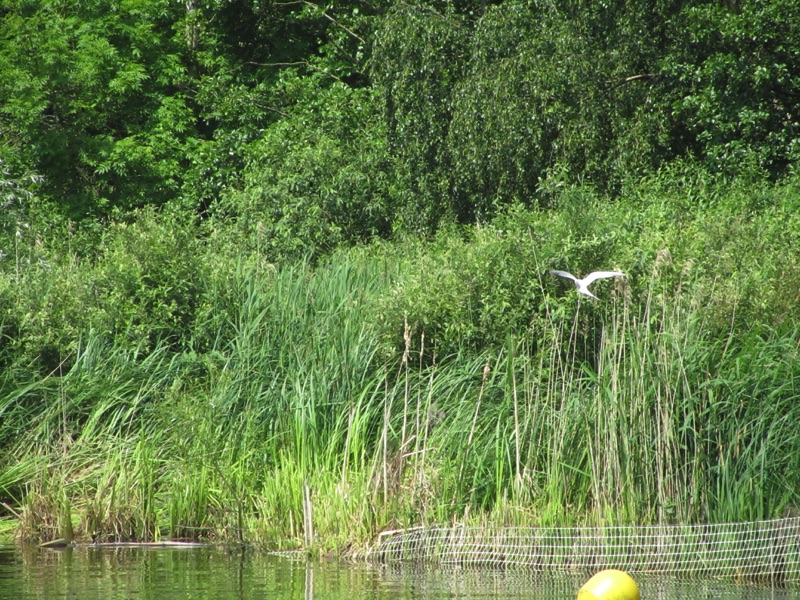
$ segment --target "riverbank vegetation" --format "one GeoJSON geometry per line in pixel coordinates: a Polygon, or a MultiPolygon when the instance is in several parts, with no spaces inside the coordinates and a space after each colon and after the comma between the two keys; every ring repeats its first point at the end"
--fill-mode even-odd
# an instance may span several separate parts
{"type": "Polygon", "coordinates": [[[80,540],[206,539],[341,551],[363,545],[382,530],[428,523],[558,524],[736,521],[794,514],[800,504],[800,360],[800,189],[796,172],[798,35],[784,3],[633,3],[617,12],[599,2],[395,5],[225,2],[201,7],[148,0],[124,5],[114,17],[104,3],[37,2],[4,7],[0,67],[4,144],[0,151],[0,335],[0,510],[25,540],[59,538],[68,520],[80,540]],[[599,302],[578,296],[567,282],[546,274],[553,268],[584,274],[597,269],[622,269],[628,277],[594,283],[599,302]]]}

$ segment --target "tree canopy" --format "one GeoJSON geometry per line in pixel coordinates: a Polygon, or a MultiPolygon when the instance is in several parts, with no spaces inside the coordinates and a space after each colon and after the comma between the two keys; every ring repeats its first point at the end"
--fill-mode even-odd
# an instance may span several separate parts
{"type": "Polygon", "coordinates": [[[800,7],[797,0],[732,0],[726,3],[691,0],[628,1],[512,0],[501,2],[368,3],[356,0],[333,4],[239,0],[176,3],[163,0],[94,1],[54,0],[5,0],[0,9],[0,156],[10,182],[40,177],[32,188],[44,212],[76,221],[117,217],[142,206],[174,206],[204,218],[215,213],[242,224],[244,232],[262,231],[270,254],[297,253],[297,239],[311,239],[314,252],[325,252],[336,245],[399,232],[431,232],[450,222],[469,223],[493,217],[498,208],[513,202],[546,207],[550,182],[581,182],[611,193],[675,160],[698,162],[723,177],[748,173],[777,179],[792,171],[798,155],[800,71],[800,7]]]}

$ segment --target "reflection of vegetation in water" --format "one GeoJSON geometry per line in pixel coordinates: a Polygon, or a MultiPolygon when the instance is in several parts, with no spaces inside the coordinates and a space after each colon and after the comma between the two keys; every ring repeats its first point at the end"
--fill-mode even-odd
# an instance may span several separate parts
{"type": "MultiPolygon", "coordinates": [[[[5,571],[0,583],[0,596],[53,596],[67,589],[87,600],[107,597],[110,589],[121,595],[158,598],[185,595],[197,596],[209,590],[233,591],[243,597],[336,599],[346,596],[361,598],[425,598],[430,600],[459,597],[554,599],[572,597],[588,578],[586,574],[533,572],[529,570],[508,568],[499,569],[441,568],[411,564],[392,564],[378,569],[371,565],[338,561],[294,560],[242,548],[223,550],[208,548],[175,550],[86,548],[46,551],[30,547],[0,547],[0,561],[5,571]]],[[[667,597],[679,600],[706,597],[728,600],[785,600],[796,596],[796,591],[702,579],[683,579],[637,575],[635,579],[644,597],[667,597]]]]}
{"type": "MultiPolygon", "coordinates": [[[[58,514],[66,497],[74,513],[77,539],[117,540],[175,538],[258,540],[276,548],[303,545],[305,516],[312,515],[317,547],[344,549],[367,540],[381,529],[452,520],[514,524],[693,522],[760,519],[775,516],[795,505],[798,431],[796,325],[786,312],[793,301],[770,287],[779,275],[791,279],[793,234],[783,229],[780,205],[755,212],[746,223],[721,208],[686,211],[686,222],[638,230],[617,228],[621,214],[638,221],[670,214],[672,204],[645,204],[636,214],[621,204],[587,206],[596,216],[585,240],[565,236],[569,211],[544,214],[518,211],[468,237],[444,235],[430,245],[399,244],[339,253],[322,263],[277,267],[230,258],[211,245],[176,246],[172,255],[157,251],[171,231],[154,215],[108,234],[111,251],[102,261],[54,253],[47,256],[53,267],[31,268],[3,297],[17,297],[6,322],[19,332],[4,352],[1,440],[8,452],[0,478],[6,503],[20,515],[24,537],[60,538],[58,514]],[[549,266],[577,260],[601,236],[605,262],[631,273],[627,283],[599,283],[597,303],[540,276],[549,266]],[[119,303],[113,319],[105,309],[133,281],[150,297],[148,269],[164,269],[156,284],[164,289],[187,260],[198,266],[191,288],[174,289],[174,310],[162,312],[156,304],[119,303]],[[163,323],[164,339],[139,337],[136,326],[144,322],[163,323]],[[47,344],[58,348],[59,360],[53,369],[34,350],[47,344]],[[124,267],[135,279],[106,279],[124,267]],[[27,321],[21,318],[24,307],[36,307],[27,321]],[[52,321],[54,316],[75,314],[75,320],[52,321]],[[172,318],[183,313],[183,329],[172,318]],[[140,240],[131,247],[115,240],[140,240]]],[[[776,188],[775,194],[791,205],[792,195],[776,188]]],[[[31,257],[48,247],[30,246],[31,257]]]]}

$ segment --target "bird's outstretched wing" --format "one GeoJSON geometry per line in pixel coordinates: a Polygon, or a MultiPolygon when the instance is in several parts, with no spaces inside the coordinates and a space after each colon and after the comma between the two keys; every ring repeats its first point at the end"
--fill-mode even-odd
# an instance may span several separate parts
{"type": "Polygon", "coordinates": [[[577,278],[568,272],[556,270],[549,270],[548,273],[554,275],[569,279],[574,282],[577,281],[577,278]]]}
{"type": "Polygon", "coordinates": [[[594,281],[598,279],[625,276],[624,272],[612,271],[596,271],[598,272],[593,272],[587,275],[583,280],[587,286],[594,281]]]}

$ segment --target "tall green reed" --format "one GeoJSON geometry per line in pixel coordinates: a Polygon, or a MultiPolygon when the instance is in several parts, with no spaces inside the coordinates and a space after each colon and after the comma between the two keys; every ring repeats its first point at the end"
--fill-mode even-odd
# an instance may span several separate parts
{"type": "Polygon", "coordinates": [[[639,300],[620,287],[606,303],[565,304],[543,295],[543,310],[533,316],[527,331],[507,330],[505,344],[477,354],[467,349],[443,356],[426,346],[424,334],[405,328],[400,359],[388,358],[375,325],[375,299],[386,293],[393,276],[391,263],[354,252],[313,268],[303,263],[282,269],[238,267],[227,274],[198,326],[204,339],[195,350],[176,351],[160,347],[146,353],[107,344],[100,336],[88,336],[67,371],[23,382],[18,370],[2,401],[4,439],[16,439],[0,477],[7,498],[14,498],[30,537],[56,536],[65,501],[78,517],[77,535],[97,539],[157,539],[164,537],[259,541],[274,547],[344,548],[363,543],[383,528],[456,521],[522,524],[731,520],[771,517],[797,502],[798,432],[796,334],[755,327],[746,331],[724,331],[706,319],[701,297],[689,276],[677,288],[653,272],[639,300]],[[6,423],[29,424],[24,433],[14,433],[6,423]]]}
{"type": "Polygon", "coordinates": [[[797,462],[789,448],[796,447],[797,437],[786,426],[798,420],[796,377],[791,339],[765,329],[735,335],[707,326],[698,296],[686,290],[676,294],[660,294],[651,288],[642,307],[634,307],[623,299],[612,305],[610,314],[594,314],[600,334],[593,360],[576,360],[574,326],[565,338],[566,326],[551,319],[545,323],[545,335],[556,342],[548,346],[544,357],[521,356],[518,371],[524,374],[521,389],[526,429],[513,434],[529,438],[522,466],[545,491],[545,512],[560,508],[593,519],[638,522],[763,518],[777,515],[792,495],[783,476],[797,462]]]}
{"type": "MultiPolygon", "coordinates": [[[[798,499],[785,473],[796,473],[797,436],[789,425],[798,421],[796,349],[791,338],[762,327],[744,332],[721,331],[705,321],[700,296],[687,280],[682,290],[656,289],[661,283],[655,272],[643,304],[635,306],[624,292],[608,306],[580,305],[572,318],[555,309],[541,320],[531,336],[509,337],[506,347],[471,362],[460,359],[439,367],[427,388],[435,392],[437,424],[428,434],[428,465],[437,475],[426,475],[427,481],[436,481],[436,499],[428,515],[446,519],[475,512],[495,514],[495,518],[508,523],[567,523],[576,521],[642,523],[735,520],[773,517],[798,499]]],[[[413,408],[427,414],[424,405],[413,408]]]]}

